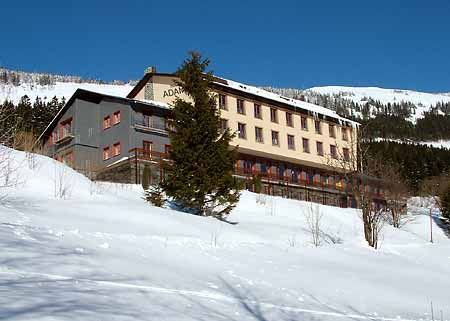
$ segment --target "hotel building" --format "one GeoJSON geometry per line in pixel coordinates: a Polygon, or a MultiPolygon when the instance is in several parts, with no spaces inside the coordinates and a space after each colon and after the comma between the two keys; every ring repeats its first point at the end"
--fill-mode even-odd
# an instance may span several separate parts
{"type": "MultiPolygon", "coordinates": [[[[339,168],[329,166],[329,159],[342,158],[347,161],[355,161],[354,155],[358,124],[342,117],[328,109],[302,101],[285,97],[251,86],[215,77],[210,89],[217,98],[217,106],[221,112],[221,126],[237,133],[231,144],[237,147],[239,157],[235,167],[235,175],[244,180],[248,189],[253,189],[251,177],[258,174],[262,180],[264,193],[343,207],[354,206],[347,183],[339,173],[339,168]]],[[[143,166],[151,166],[154,181],[159,181],[164,176],[162,163],[168,160],[170,145],[166,123],[171,114],[171,107],[176,97],[191,100],[176,83],[176,78],[173,74],[157,73],[154,68],[149,68],[144,76],[125,98],[78,90],[54,119],[41,136],[42,141],[49,146],[49,155],[70,164],[79,171],[96,172],[99,179],[140,183],[143,166]]],[[[382,197],[380,189],[369,187],[376,196],[382,197]]]]}

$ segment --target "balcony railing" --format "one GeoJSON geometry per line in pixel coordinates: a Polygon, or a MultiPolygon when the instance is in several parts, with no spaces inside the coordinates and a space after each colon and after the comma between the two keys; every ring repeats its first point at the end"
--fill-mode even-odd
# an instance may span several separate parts
{"type": "Polygon", "coordinates": [[[142,130],[155,131],[167,133],[167,125],[164,123],[154,122],[150,121],[136,121],[135,123],[135,127],[142,130]]]}
{"type": "Polygon", "coordinates": [[[54,142],[55,144],[59,144],[72,139],[75,137],[72,131],[67,130],[63,130],[60,134],[55,137],[54,138],[54,142]]]}
{"type": "Polygon", "coordinates": [[[134,148],[129,151],[130,159],[136,159],[137,161],[141,160],[148,161],[154,161],[158,162],[159,161],[168,160],[168,157],[166,153],[158,152],[151,150],[139,148],[134,148]]]}
{"type": "MultiPolygon", "coordinates": [[[[328,182],[306,179],[293,175],[281,175],[278,173],[272,173],[269,171],[264,172],[250,168],[234,168],[234,174],[239,176],[250,177],[254,175],[259,175],[265,182],[288,184],[326,190],[338,191],[344,193],[351,193],[351,188],[350,184],[339,182],[341,181],[333,182],[328,182]]],[[[130,156],[130,160],[135,161],[133,162],[147,161],[159,163],[170,161],[167,153],[157,152],[156,151],[139,148],[134,148],[129,151],[130,156]]],[[[382,191],[369,193],[374,197],[383,198],[384,194],[382,191]]]]}

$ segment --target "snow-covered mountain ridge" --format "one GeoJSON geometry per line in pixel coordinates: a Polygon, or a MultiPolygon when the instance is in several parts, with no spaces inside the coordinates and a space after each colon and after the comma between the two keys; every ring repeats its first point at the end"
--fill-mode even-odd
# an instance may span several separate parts
{"type": "MultiPolygon", "coordinates": [[[[410,90],[396,89],[388,89],[376,87],[323,86],[306,89],[265,87],[260,88],[288,97],[298,99],[305,97],[307,101],[335,110],[336,101],[342,101],[352,102],[361,106],[374,101],[384,104],[398,104],[404,102],[415,105],[414,114],[410,117],[412,121],[423,116],[424,112],[428,111],[437,104],[450,102],[450,93],[428,93],[410,90]],[[329,96],[329,99],[319,99],[317,95],[329,96]]],[[[126,96],[131,90],[135,82],[131,81],[126,83],[119,81],[114,81],[110,83],[72,76],[56,75],[37,73],[30,73],[19,71],[13,71],[0,67],[0,103],[7,99],[17,103],[22,96],[26,95],[33,101],[38,97],[49,99],[55,97],[68,99],[79,88],[122,97],[126,96]]],[[[348,111],[349,115],[360,115],[359,111],[348,111]]]]}
{"type": "Polygon", "coordinates": [[[44,100],[49,100],[56,96],[59,100],[64,97],[67,101],[77,89],[83,89],[116,96],[125,97],[131,91],[134,86],[134,81],[130,81],[126,83],[122,81],[112,81],[107,83],[103,81],[91,79],[86,79],[76,76],[27,72],[11,70],[4,68],[0,68],[0,104],[7,100],[17,103],[23,96],[27,95],[32,102],[38,97],[44,100]]]}

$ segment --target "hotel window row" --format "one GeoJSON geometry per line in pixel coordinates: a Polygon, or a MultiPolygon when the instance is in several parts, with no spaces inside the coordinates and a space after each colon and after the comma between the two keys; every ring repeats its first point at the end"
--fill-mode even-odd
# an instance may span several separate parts
{"type": "MultiPolygon", "coordinates": [[[[247,128],[246,124],[238,122],[238,129],[237,133],[239,138],[243,139],[247,139],[247,128]]],[[[260,143],[264,143],[263,132],[263,128],[259,127],[255,127],[255,138],[256,142],[260,143]]],[[[277,131],[271,130],[271,140],[273,146],[280,146],[279,132],[277,131]]],[[[287,143],[288,149],[292,150],[296,150],[295,138],[294,135],[287,134],[287,143]]],[[[310,153],[309,138],[302,138],[302,144],[303,152],[310,153]]],[[[316,141],[316,151],[318,156],[324,156],[323,142],[316,141]]],[[[334,158],[338,158],[338,154],[336,145],[330,144],[330,155],[334,158]]],[[[346,160],[350,160],[350,152],[348,148],[342,148],[342,157],[346,160]]],[[[221,121],[222,131],[228,129],[227,120],[223,119],[221,121]]]]}
{"type": "MultiPolygon", "coordinates": [[[[242,98],[236,98],[236,109],[237,113],[242,115],[246,115],[245,102],[242,98]]],[[[279,123],[278,113],[278,109],[270,106],[270,118],[271,122],[275,123],[279,123]]],[[[227,103],[227,96],[223,94],[219,94],[219,108],[223,110],[228,110],[227,103]]],[[[254,113],[254,117],[258,119],[262,119],[262,106],[258,103],[254,103],[253,106],[254,113]]],[[[289,127],[294,127],[294,123],[293,114],[287,111],[285,112],[286,124],[289,127]]],[[[324,123],[319,120],[314,120],[314,128],[316,134],[322,135],[322,124],[324,123]]],[[[301,116],[301,129],[308,132],[308,118],[305,116],[301,116]]],[[[328,123],[329,129],[329,136],[336,139],[336,127],[334,124],[328,123]]],[[[344,127],[341,128],[342,134],[342,140],[347,141],[348,139],[348,129],[344,127]]]]}

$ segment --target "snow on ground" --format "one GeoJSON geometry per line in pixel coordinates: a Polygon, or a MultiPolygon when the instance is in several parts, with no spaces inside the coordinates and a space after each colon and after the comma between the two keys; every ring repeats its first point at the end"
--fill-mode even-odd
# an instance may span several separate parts
{"type": "Polygon", "coordinates": [[[124,97],[132,90],[133,86],[127,84],[123,85],[100,84],[88,83],[56,82],[56,85],[42,86],[32,83],[24,83],[19,86],[13,86],[9,84],[0,84],[0,104],[6,99],[16,103],[25,95],[27,95],[33,103],[37,97],[44,99],[50,100],[55,96],[59,98],[65,97],[67,101],[74,93],[78,89],[83,89],[100,93],[122,97],[124,97]]]}
{"type": "Polygon", "coordinates": [[[420,199],[413,200],[409,216],[413,221],[398,231],[386,225],[380,251],[376,251],[366,246],[362,236],[362,224],[357,210],[318,206],[322,214],[322,245],[316,248],[311,245],[311,238],[305,224],[305,215],[310,207],[308,203],[274,197],[260,199],[266,204],[257,203],[255,193],[243,192],[241,201],[229,219],[237,225],[150,206],[143,201],[141,186],[93,182],[52,159],[39,156],[31,163],[23,153],[14,151],[14,167],[20,167],[20,185],[0,190],[3,196],[0,207],[0,320],[408,320],[430,320],[430,305],[433,301],[435,319],[450,319],[450,239],[433,223],[435,243],[429,243],[429,221],[427,205],[420,199]]]}
{"type": "Polygon", "coordinates": [[[412,120],[414,121],[418,118],[422,118],[424,112],[429,110],[431,106],[435,106],[439,102],[450,102],[450,93],[426,93],[409,90],[395,89],[388,89],[376,87],[357,87],[335,86],[324,86],[320,87],[312,87],[307,90],[323,94],[342,94],[343,97],[361,104],[366,102],[368,98],[371,98],[379,101],[384,104],[391,103],[410,102],[414,104],[418,107],[412,120]]]}

